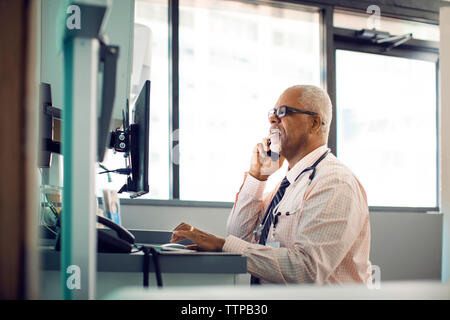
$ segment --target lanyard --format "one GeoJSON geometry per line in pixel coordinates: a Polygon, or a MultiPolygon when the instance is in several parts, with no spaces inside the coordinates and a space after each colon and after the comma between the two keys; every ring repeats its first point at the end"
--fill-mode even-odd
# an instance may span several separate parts
{"type": "MultiPolygon", "coordinates": [[[[315,176],[316,170],[317,165],[327,156],[330,151],[330,149],[328,149],[325,153],[320,156],[312,166],[306,168],[298,175],[294,181],[295,183],[299,177],[304,173],[312,170],[312,172],[309,177],[309,185],[315,176]]],[[[255,234],[259,237],[261,236],[261,233],[263,229],[267,219],[267,215],[265,220],[260,223],[260,225],[252,232],[255,234]]],[[[273,223],[275,227],[278,221],[278,216],[281,214],[279,213],[274,216],[273,223]]]]}

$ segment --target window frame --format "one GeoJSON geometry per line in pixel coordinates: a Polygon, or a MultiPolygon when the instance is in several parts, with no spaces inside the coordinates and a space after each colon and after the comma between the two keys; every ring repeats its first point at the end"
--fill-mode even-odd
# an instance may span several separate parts
{"type": "MultiPolygon", "coordinates": [[[[366,41],[354,37],[355,30],[333,27],[333,15],[335,9],[365,13],[368,5],[377,5],[381,8],[383,16],[387,17],[439,25],[439,8],[443,2],[439,0],[431,0],[424,4],[418,3],[413,6],[406,0],[398,0],[396,5],[388,5],[382,0],[373,0],[369,3],[337,0],[276,0],[268,1],[228,0],[238,2],[254,4],[256,2],[261,4],[284,8],[292,8],[292,5],[310,7],[319,10],[320,17],[321,51],[321,69],[325,71],[321,75],[321,84],[327,91],[334,106],[328,144],[333,153],[337,155],[336,136],[336,64],[335,55],[338,49],[379,54],[379,45],[371,45],[366,41]]],[[[168,11],[169,37],[168,41],[169,63],[168,67],[169,77],[169,162],[169,199],[120,199],[121,204],[132,205],[199,207],[226,208],[232,208],[234,202],[204,201],[192,201],[180,200],[180,167],[178,155],[173,152],[182,137],[173,137],[172,132],[179,130],[179,0],[168,0],[168,11]]],[[[439,186],[440,182],[439,159],[439,73],[439,46],[437,42],[412,39],[406,43],[383,54],[436,62],[436,118],[437,152],[436,207],[369,207],[369,211],[396,212],[417,212],[426,213],[439,211],[439,186]]]]}
{"type": "MultiPolygon", "coordinates": [[[[435,188],[436,196],[436,203],[434,207],[415,207],[369,206],[370,211],[402,211],[439,212],[439,188],[440,182],[439,159],[440,146],[439,126],[439,42],[412,39],[405,43],[388,51],[383,50],[390,44],[377,44],[373,43],[369,40],[357,38],[356,35],[357,30],[334,27],[334,56],[337,50],[343,50],[357,52],[368,53],[386,56],[397,57],[431,62],[435,63],[436,73],[436,103],[435,107],[436,113],[436,170],[436,184],[435,188]]],[[[336,130],[333,133],[334,145],[336,145],[336,130]]],[[[334,110],[338,108],[335,99],[333,102],[334,110]]],[[[336,129],[336,116],[333,113],[333,120],[336,129]]],[[[338,156],[337,150],[333,153],[338,156]]]]}

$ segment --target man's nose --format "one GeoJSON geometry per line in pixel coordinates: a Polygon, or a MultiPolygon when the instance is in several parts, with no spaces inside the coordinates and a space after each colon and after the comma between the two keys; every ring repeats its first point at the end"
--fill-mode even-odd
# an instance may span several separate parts
{"type": "Polygon", "coordinates": [[[281,121],[280,120],[276,115],[275,113],[274,113],[270,115],[268,121],[269,119],[269,123],[272,124],[277,124],[281,121]]]}

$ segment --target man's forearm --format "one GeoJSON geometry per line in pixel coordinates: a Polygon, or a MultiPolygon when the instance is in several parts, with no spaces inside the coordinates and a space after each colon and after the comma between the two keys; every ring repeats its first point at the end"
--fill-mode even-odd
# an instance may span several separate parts
{"type": "Polygon", "coordinates": [[[265,183],[258,180],[246,174],[243,184],[236,198],[236,200],[227,222],[227,233],[235,236],[247,241],[251,241],[253,238],[253,231],[260,219],[263,205],[263,195],[265,183]]]}

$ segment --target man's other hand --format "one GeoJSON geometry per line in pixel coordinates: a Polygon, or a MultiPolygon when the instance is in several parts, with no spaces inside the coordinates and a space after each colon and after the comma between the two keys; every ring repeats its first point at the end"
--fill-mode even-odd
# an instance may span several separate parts
{"type": "Polygon", "coordinates": [[[222,251],[223,246],[225,242],[225,239],[216,236],[195,228],[188,224],[183,222],[176,227],[173,231],[172,237],[169,242],[173,243],[178,242],[184,239],[189,239],[195,243],[187,246],[186,249],[191,249],[201,251],[222,251]]]}

